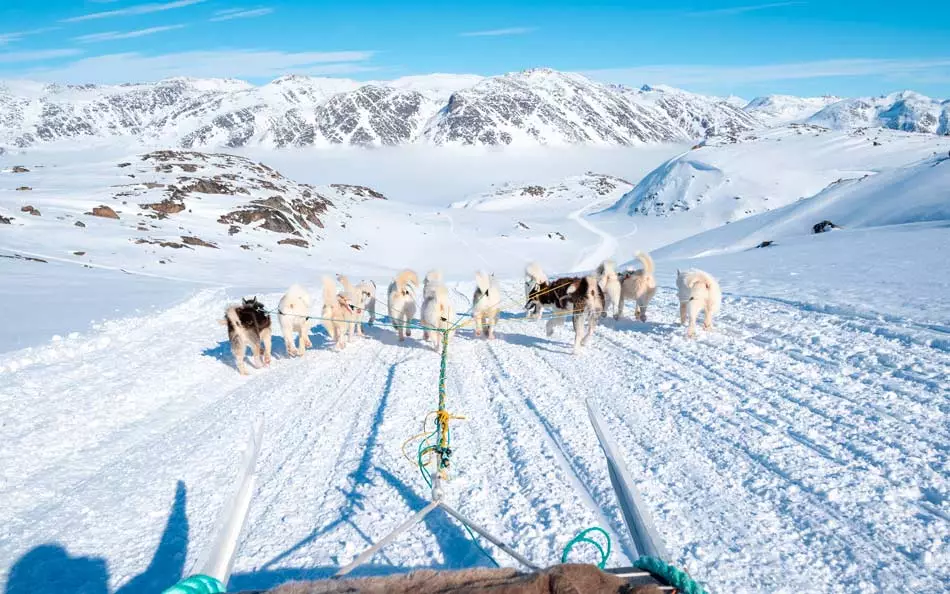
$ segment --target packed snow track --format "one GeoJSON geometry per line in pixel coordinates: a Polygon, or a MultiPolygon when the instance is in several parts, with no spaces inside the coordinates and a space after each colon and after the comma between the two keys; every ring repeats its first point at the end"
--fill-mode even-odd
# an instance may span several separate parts
{"type": "MultiPolygon", "coordinates": [[[[632,551],[583,402],[590,397],[603,412],[675,561],[716,592],[771,592],[944,591],[950,581],[948,496],[950,329],[902,318],[853,314],[764,298],[727,295],[715,330],[685,340],[672,290],[660,289],[648,323],[606,320],[585,352],[572,357],[567,325],[548,338],[541,323],[506,314],[492,343],[461,331],[449,347],[448,409],[467,418],[454,424],[452,479],[446,489],[449,503],[541,565],[555,563],[568,539],[586,526],[601,525],[614,537],[613,565],[625,564],[632,551]]],[[[69,592],[151,592],[174,583],[196,560],[211,536],[219,507],[229,494],[249,427],[259,415],[265,418],[265,439],[258,467],[260,474],[230,588],[268,587],[290,579],[327,576],[424,504],[424,482],[400,449],[437,403],[438,356],[415,336],[399,345],[391,328],[378,325],[342,352],[329,351],[324,335],[314,331],[316,348],[301,359],[287,359],[281,337],[274,337],[274,364],[245,378],[236,373],[219,319],[230,296],[223,290],[207,290],[155,315],[106,322],[95,331],[8,354],[0,361],[0,570],[8,592],[44,592],[43,579],[70,579],[69,592]]],[[[487,564],[459,526],[438,511],[359,570],[363,574],[487,564]]]]}

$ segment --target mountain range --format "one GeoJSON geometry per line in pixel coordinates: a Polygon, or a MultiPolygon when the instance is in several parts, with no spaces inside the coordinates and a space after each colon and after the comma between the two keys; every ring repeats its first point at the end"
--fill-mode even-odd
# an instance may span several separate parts
{"type": "Polygon", "coordinates": [[[878,127],[944,135],[950,133],[950,101],[939,101],[908,91],[877,98],[852,99],[775,96],[757,98],[745,105],[733,98],[710,97],[664,86],[629,87],[599,83],[581,75],[546,69],[534,69],[492,77],[439,74],[365,83],[344,79],[286,76],[259,87],[238,80],[173,78],[154,83],[111,85],[63,85],[0,80],[0,147],[26,147],[66,139],[128,139],[145,145],[189,148],[292,147],[346,145],[372,147],[412,144],[501,146],[560,145],[580,144],[618,146],[665,142],[689,142],[708,137],[732,138],[746,131],[798,121],[833,128],[878,127]]]}

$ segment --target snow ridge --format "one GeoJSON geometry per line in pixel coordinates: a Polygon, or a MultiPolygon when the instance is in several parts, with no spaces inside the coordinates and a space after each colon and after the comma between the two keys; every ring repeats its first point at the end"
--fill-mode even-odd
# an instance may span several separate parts
{"type": "Polygon", "coordinates": [[[261,146],[270,148],[332,145],[387,146],[415,143],[470,145],[628,145],[655,142],[681,141],[751,130],[759,124],[753,117],[726,101],[667,88],[636,91],[597,83],[580,75],[543,68],[484,79],[475,76],[435,75],[365,83],[343,79],[285,76],[259,87],[238,81],[177,78],[149,84],[63,86],[24,82],[0,83],[0,146],[26,147],[62,139],[127,138],[154,145],[194,148],[261,146]]]}

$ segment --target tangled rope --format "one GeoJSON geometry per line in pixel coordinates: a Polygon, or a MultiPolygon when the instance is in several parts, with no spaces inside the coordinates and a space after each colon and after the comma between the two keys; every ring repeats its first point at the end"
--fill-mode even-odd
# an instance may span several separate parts
{"type": "Polygon", "coordinates": [[[564,547],[561,558],[561,563],[567,563],[570,552],[578,543],[586,543],[595,547],[599,553],[601,558],[597,565],[599,569],[604,569],[611,551],[611,540],[607,532],[598,527],[591,527],[582,531],[570,540],[564,547]],[[600,543],[586,536],[591,533],[598,533],[602,535],[606,542],[606,547],[602,547],[600,543]]]}

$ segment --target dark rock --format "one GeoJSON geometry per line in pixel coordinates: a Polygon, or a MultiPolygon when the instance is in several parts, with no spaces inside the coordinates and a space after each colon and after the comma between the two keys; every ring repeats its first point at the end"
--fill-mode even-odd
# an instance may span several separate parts
{"type": "Polygon", "coordinates": [[[774,245],[774,241],[770,240],[766,240],[757,245],[756,248],[765,248],[774,245]]]}
{"type": "Polygon", "coordinates": [[[12,169],[12,173],[25,173],[31,171],[27,168],[22,166],[14,166],[12,169]]]}
{"type": "Polygon", "coordinates": [[[37,216],[41,216],[41,212],[30,205],[27,205],[20,208],[21,212],[29,213],[30,215],[37,216]]]}
{"type": "Polygon", "coordinates": [[[827,232],[835,229],[839,229],[840,227],[832,222],[828,220],[824,220],[819,223],[813,225],[813,232],[816,234],[827,232]]]}
{"type": "Polygon", "coordinates": [[[350,247],[355,250],[359,251],[363,248],[360,245],[356,244],[351,244],[350,247]]]}
{"type": "Polygon", "coordinates": [[[85,223],[84,223],[81,221],[77,221],[73,224],[77,227],[83,228],[86,227],[85,223]]]}
{"type": "Polygon", "coordinates": [[[186,193],[194,192],[198,193],[213,194],[231,195],[235,194],[235,190],[226,184],[213,180],[197,178],[192,184],[183,187],[182,191],[186,193]]]}
{"type": "Polygon", "coordinates": [[[119,163],[116,167],[123,168],[131,166],[131,163],[129,162],[125,162],[123,163],[119,163]]]}
{"type": "Polygon", "coordinates": [[[167,198],[159,202],[155,203],[139,204],[140,208],[145,209],[150,209],[162,215],[167,215],[179,213],[185,209],[185,205],[181,202],[167,198]]]}
{"type": "Polygon", "coordinates": [[[521,195],[526,195],[536,197],[541,197],[545,195],[545,190],[543,186],[531,185],[533,186],[528,186],[522,189],[521,195]]]}
{"type": "Polygon", "coordinates": [[[11,224],[14,219],[13,217],[8,217],[0,216],[0,224],[11,224]]]}
{"type": "Polygon", "coordinates": [[[208,248],[220,249],[216,245],[206,241],[194,236],[181,236],[182,242],[187,245],[195,246],[210,247],[208,248]]]}
{"type": "Polygon", "coordinates": [[[309,243],[303,239],[297,238],[286,238],[276,242],[279,244],[285,244],[292,245],[305,248],[309,248],[309,243]]]}
{"type": "Polygon", "coordinates": [[[75,251],[74,250],[73,255],[78,256],[82,256],[86,254],[86,252],[84,251],[75,251]]]}
{"type": "Polygon", "coordinates": [[[34,257],[19,255],[21,254],[16,254],[10,255],[0,254],[0,257],[11,259],[23,260],[41,263],[48,263],[46,260],[34,257]]]}
{"type": "Polygon", "coordinates": [[[105,205],[101,205],[93,208],[91,212],[84,213],[85,214],[104,218],[119,219],[118,215],[113,209],[105,205]]]}
{"type": "MultiPolygon", "coordinates": [[[[342,194],[347,193],[360,197],[386,200],[387,198],[381,193],[368,187],[356,185],[344,184],[330,184],[330,187],[333,188],[342,194]]],[[[305,198],[310,198],[310,192],[306,189],[301,195],[305,198]]]]}
{"type": "Polygon", "coordinates": [[[240,248],[246,250],[251,250],[252,248],[251,246],[246,244],[242,244],[241,246],[240,244],[240,248]]]}
{"type": "Polygon", "coordinates": [[[239,227],[235,225],[231,225],[228,230],[228,232],[229,236],[234,235],[240,232],[240,227],[239,227]]]}
{"type": "Polygon", "coordinates": [[[31,187],[27,186],[21,186],[16,188],[17,191],[31,191],[32,189],[31,187]]]}

